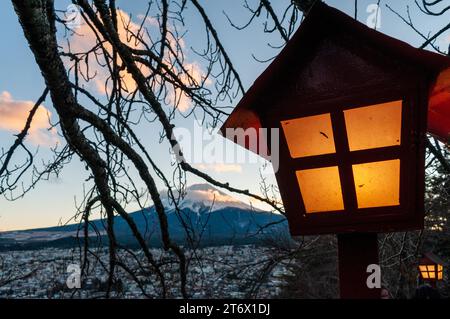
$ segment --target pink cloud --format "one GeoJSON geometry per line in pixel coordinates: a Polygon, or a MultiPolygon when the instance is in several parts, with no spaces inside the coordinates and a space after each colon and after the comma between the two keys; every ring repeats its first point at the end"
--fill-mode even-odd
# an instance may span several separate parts
{"type": "MultiPolygon", "coordinates": [[[[144,26],[150,30],[153,28],[160,28],[156,18],[150,17],[145,18],[142,14],[137,16],[140,21],[134,22],[129,15],[122,10],[118,10],[119,20],[118,27],[118,31],[120,39],[129,46],[135,49],[145,49],[144,45],[136,40],[131,34],[140,34],[146,43],[153,43],[148,34],[140,27],[144,19],[144,26]]],[[[100,94],[105,94],[111,89],[111,85],[104,86],[110,76],[108,68],[104,66],[104,62],[101,50],[98,47],[96,59],[93,55],[90,56],[89,73],[85,65],[81,63],[81,72],[87,77],[96,76],[88,83],[80,78],[81,81],[92,87],[100,94]]],[[[96,45],[97,41],[96,36],[87,23],[82,23],[76,30],[76,32],[69,38],[71,52],[76,54],[90,51],[96,45]]],[[[200,84],[206,75],[199,63],[194,61],[190,63],[186,62],[184,66],[190,76],[180,72],[177,67],[173,66],[171,71],[175,74],[181,74],[180,78],[183,83],[188,86],[192,86],[191,79],[200,84]]],[[[173,105],[177,104],[178,109],[183,112],[189,110],[192,106],[190,99],[182,90],[173,87],[167,92],[166,101],[169,105],[173,105]]],[[[122,86],[129,92],[135,91],[137,87],[131,75],[125,70],[120,71],[122,86]]],[[[176,53],[178,45],[183,50],[186,46],[183,39],[176,40],[173,36],[170,31],[167,36],[168,43],[176,53]]],[[[170,67],[174,59],[169,50],[163,61],[170,67]]],[[[138,64],[140,67],[144,76],[149,76],[152,72],[146,67],[138,64]]],[[[111,46],[106,42],[104,45],[107,52],[112,52],[111,46]]],[[[69,68],[73,62],[66,59],[66,64],[69,68]]],[[[70,46],[64,43],[64,48],[67,52],[70,46]]],[[[211,84],[211,80],[207,80],[206,85],[211,84]]],[[[119,64],[122,62],[119,57],[119,64]]]]}
{"type": "MultiPolygon", "coordinates": [[[[0,94],[0,130],[4,130],[14,132],[16,133],[22,131],[31,110],[36,103],[32,101],[28,101],[14,100],[12,96],[9,92],[5,91],[0,94]]],[[[41,105],[36,112],[33,118],[27,139],[35,145],[50,146],[54,146],[58,141],[57,132],[55,128],[48,130],[49,126],[49,117],[51,116],[51,112],[43,105],[41,105]]]]}
{"type": "MultiPolygon", "coordinates": [[[[111,87],[110,82],[108,88],[105,85],[110,75],[108,68],[104,64],[105,60],[102,53],[102,49],[100,47],[96,49],[96,56],[91,54],[89,58],[89,70],[83,62],[80,66],[81,72],[85,78],[90,78],[95,75],[94,79],[90,79],[89,84],[95,88],[99,94],[105,94],[111,87]]],[[[90,51],[97,43],[97,38],[95,34],[87,23],[82,23],[69,38],[70,44],[64,43],[63,46],[66,51],[70,49],[72,53],[76,54],[90,51]]],[[[126,24],[130,31],[137,34],[139,30],[140,26],[132,21],[128,15],[119,9],[118,12],[120,16],[118,26],[120,39],[132,48],[139,49],[143,48],[142,44],[138,43],[130,37],[125,28],[126,24]]],[[[122,84],[130,93],[136,89],[136,85],[131,76],[125,69],[120,72],[122,80],[122,84]]],[[[105,41],[104,46],[107,52],[111,55],[112,49],[110,44],[105,41]]],[[[67,66],[70,67],[73,62],[65,60],[67,66]]],[[[88,82],[80,78],[81,82],[88,82]]],[[[119,57],[119,64],[122,62],[119,57]]]]}

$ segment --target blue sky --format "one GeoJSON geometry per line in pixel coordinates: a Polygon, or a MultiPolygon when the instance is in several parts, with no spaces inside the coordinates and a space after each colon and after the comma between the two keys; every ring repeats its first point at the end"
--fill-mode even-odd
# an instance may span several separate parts
{"type": "MultiPolygon", "coordinates": [[[[23,198],[13,202],[0,197],[0,230],[22,229],[56,225],[59,221],[66,222],[75,212],[75,202],[82,200],[83,186],[88,175],[83,165],[75,158],[63,171],[59,177],[39,183],[35,189],[23,198]]],[[[23,103],[34,101],[40,96],[44,88],[44,83],[23,35],[10,1],[0,1],[0,38],[3,42],[0,52],[0,145],[4,148],[9,147],[14,140],[13,134],[18,133],[14,123],[7,123],[2,109],[8,101],[23,103]]],[[[274,56],[278,50],[268,47],[268,43],[278,45],[282,42],[274,35],[263,34],[263,19],[256,20],[247,30],[239,31],[231,27],[222,11],[224,11],[238,24],[246,23],[249,13],[243,9],[241,0],[224,1],[214,0],[201,0],[203,5],[228,51],[235,66],[239,72],[247,89],[267,65],[254,61],[252,54],[262,59],[274,56]]],[[[415,47],[423,43],[422,39],[396,16],[385,7],[386,3],[404,15],[408,4],[411,9],[411,16],[417,27],[425,34],[432,33],[447,24],[449,20],[449,14],[439,17],[430,17],[420,13],[413,1],[402,0],[398,1],[381,1],[381,25],[379,31],[409,43],[415,47]]],[[[221,172],[212,170],[207,172],[220,180],[225,180],[234,186],[258,193],[259,164],[240,165],[240,171],[221,172]]],[[[190,9],[186,19],[188,27],[185,40],[188,46],[199,47],[205,39],[201,36],[203,27],[190,9]]],[[[40,142],[38,159],[46,159],[51,155],[43,140],[58,138],[53,134],[45,131],[45,125],[40,129],[36,138],[30,137],[27,142],[34,150],[40,142]]],[[[167,173],[171,168],[167,160],[167,144],[160,145],[150,138],[146,145],[153,147],[155,159],[167,173]]],[[[125,12],[135,17],[145,12],[147,1],[129,1],[119,0],[117,5],[125,12]]],[[[353,16],[354,0],[331,0],[325,2],[353,16]]],[[[369,14],[365,8],[378,1],[359,1],[358,12],[358,20],[365,23],[369,14]]],[[[437,43],[445,52],[449,42],[450,33],[446,32],[438,39],[437,43]]],[[[193,119],[183,120],[177,118],[176,124],[189,129],[193,128],[193,119]]],[[[277,12],[281,12],[289,1],[285,0],[272,1],[277,12]]],[[[56,0],[57,9],[65,9],[69,1],[56,0]]],[[[54,112],[48,98],[44,106],[52,114],[51,119],[55,121],[54,112]]],[[[203,181],[189,174],[189,184],[203,181]]],[[[141,127],[141,133],[148,136],[148,127],[141,127]]],[[[230,103],[235,106],[240,97],[230,103]]],[[[47,113],[41,113],[43,122],[47,113]]],[[[275,182],[273,176],[269,176],[269,181],[275,182]]],[[[251,5],[257,1],[248,1],[251,5]]],[[[196,57],[190,57],[194,62],[196,57]]]]}

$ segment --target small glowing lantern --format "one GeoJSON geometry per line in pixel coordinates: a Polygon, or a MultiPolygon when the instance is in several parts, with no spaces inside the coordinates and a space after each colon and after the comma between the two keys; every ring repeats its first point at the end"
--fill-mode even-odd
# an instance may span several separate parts
{"type": "MultiPolygon", "coordinates": [[[[247,139],[229,135],[229,129],[268,128],[279,129],[279,164],[275,173],[292,235],[307,235],[328,233],[387,232],[423,228],[424,161],[428,106],[430,89],[439,72],[450,66],[450,58],[413,47],[367,27],[341,12],[318,1],[310,11],[295,34],[282,51],[247,92],[222,127],[222,134],[248,149],[259,153],[267,149],[272,157],[277,150],[269,142],[256,148],[249,146],[247,139]]],[[[272,132],[264,131],[264,141],[272,141],[272,132]]]]}
{"type": "Polygon", "coordinates": [[[418,266],[419,270],[420,278],[425,281],[434,282],[438,281],[443,280],[443,263],[441,259],[432,253],[425,253],[421,259],[418,266]]]}

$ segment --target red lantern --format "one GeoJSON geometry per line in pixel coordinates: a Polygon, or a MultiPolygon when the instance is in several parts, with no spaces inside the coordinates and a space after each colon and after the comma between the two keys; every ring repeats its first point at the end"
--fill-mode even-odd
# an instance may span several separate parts
{"type": "Polygon", "coordinates": [[[420,278],[424,281],[435,283],[435,282],[443,280],[443,263],[441,259],[432,253],[429,252],[424,254],[420,260],[418,268],[419,272],[420,278]]]}
{"type": "MultiPolygon", "coordinates": [[[[224,136],[229,128],[278,128],[280,133],[279,168],[275,173],[287,215],[292,236],[329,233],[386,232],[423,228],[424,162],[425,140],[430,89],[440,71],[450,66],[450,58],[413,47],[369,28],[337,10],[317,1],[296,33],[277,57],[255,82],[236,107],[221,129],[224,136]]],[[[267,148],[271,153],[276,152],[269,143],[250,150],[262,153],[267,148]]],[[[247,139],[233,140],[250,149],[247,139]]],[[[270,130],[264,140],[271,141],[270,130]]]]}

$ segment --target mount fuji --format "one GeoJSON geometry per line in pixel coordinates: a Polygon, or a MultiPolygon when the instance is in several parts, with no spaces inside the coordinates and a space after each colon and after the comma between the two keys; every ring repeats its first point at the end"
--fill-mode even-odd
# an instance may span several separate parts
{"type": "MultiPolygon", "coordinates": [[[[185,196],[178,202],[178,211],[165,192],[160,195],[165,208],[171,239],[181,245],[187,247],[198,247],[224,245],[232,245],[255,244],[260,245],[289,244],[290,240],[287,220],[282,215],[259,210],[219,190],[208,184],[196,184],[187,188],[185,196]]],[[[46,247],[72,247],[82,242],[83,227],[78,223],[69,225],[18,231],[12,231],[0,233],[0,250],[25,249],[40,249],[46,247]]],[[[158,216],[153,206],[129,214],[140,232],[151,247],[161,247],[161,235],[158,216]]],[[[134,247],[138,244],[127,223],[121,216],[115,216],[114,227],[117,241],[123,246],[134,247]]],[[[107,245],[108,241],[106,237],[106,221],[102,219],[92,220],[89,229],[89,240],[92,245],[107,245]]]]}

